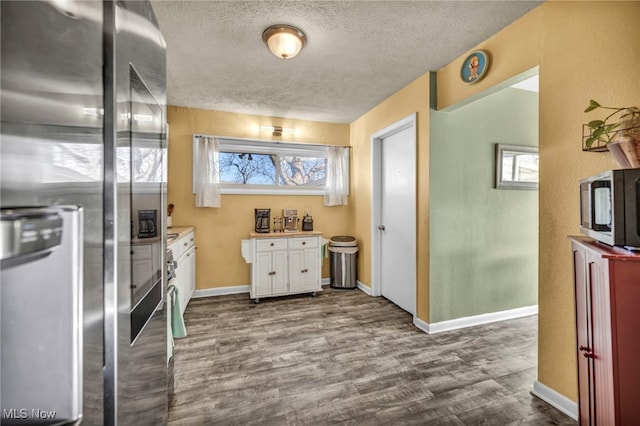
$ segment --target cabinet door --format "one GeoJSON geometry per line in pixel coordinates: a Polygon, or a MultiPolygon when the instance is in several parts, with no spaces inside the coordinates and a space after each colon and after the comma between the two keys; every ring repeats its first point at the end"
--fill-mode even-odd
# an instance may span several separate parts
{"type": "Polygon", "coordinates": [[[293,293],[307,292],[319,290],[319,249],[315,248],[300,250],[290,250],[289,256],[290,291],[293,293]]]}
{"type": "Polygon", "coordinates": [[[188,295],[187,303],[193,295],[196,287],[195,285],[196,283],[196,262],[195,248],[196,247],[192,246],[187,253],[187,270],[188,270],[186,287],[188,295]]]}
{"type": "Polygon", "coordinates": [[[585,353],[590,353],[592,347],[591,334],[591,323],[590,308],[591,304],[589,286],[587,279],[587,271],[586,250],[584,247],[573,244],[574,266],[575,300],[576,308],[577,345],[578,383],[579,421],[581,425],[590,425],[589,420],[592,416],[593,407],[590,401],[593,401],[592,389],[589,384],[593,381],[593,359],[585,357],[585,353]]]}
{"type": "Polygon", "coordinates": [[[304,290],[311,291],[315,291],[320,289],[320,252],[318,248],[304,249],[305,268],[304,279],[304,290]]]}
{"type": "Polygon", "coordinates": [[[271,276],[272,280],[272,290],[273,294],[285,294],[289,292],[288,284],[287,251],[281,250],[283,251],[272,251],[272,271],[276,272],[271,276]]]}
{"type": "Polygon", "coordinates": [[[640,399],[640,370],[637,366],[640,352],[640,259],[634,261],[630,260],[616,260],[610,262],[610,284],[613,310],[612,318],[615,347],[615,368],[614,372],[617,392],[616,399],[618,422],[622,425],[640,425],[640,411],[637,406],[640,399]]]}
{"type": "Polygon", "coordinates": [[[303,292],[305,288],[305,250],[291,250],[289,253],[289,271],[290,291],[293,293],[303,292]]]}
{"type": "Polygon", "coordinates": [[[272,294],[272,288],[271,284],[273,275],[272,260],[272,252],[258,252],[256,255],[254,267],[255,267],[254,280],[252,284],[255,287],[253,292],[255,297],[268,296],[272,294]]]}
{"type": "Polygon", "coordinates": [[[592,424],[599,425],[615,425],[614,391],[613,382],[613,354],[612,347],[610,294],[609,277],[609,261],[605,259],[598,253],[588,249],[586,253],[588,281],[590,286],[591,304],[591,325],[593,356],[593,377],[592,386],[594,390],[595,401],[595,417],[592,417],[592,424]]]}
{"type": "Polygon", "coordinates": [[[177,283],[176,286],[178,290],[178,295],[180,308],[182,313],[185,311],[187,303],[187,295],[188,295],[186,279],[187,279],[187,271],[188,267],[187,262],[187,257],[188,256],[184,255],[177,260],[177,266],[175,270],[177,283]]]}

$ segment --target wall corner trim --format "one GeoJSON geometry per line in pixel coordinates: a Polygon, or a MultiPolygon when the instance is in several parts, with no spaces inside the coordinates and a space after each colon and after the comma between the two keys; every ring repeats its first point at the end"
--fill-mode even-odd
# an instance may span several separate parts
{"type": "Polygon", "coordinates": [[[460,329],[495,322],[524,317],[538,314],[538,305],[534,305],[508,310],[458,318],[450,320],[434,323],[428,323],[418,318],[414,318],[414,325],[428,334],[433,334],[460,329]]]}
{"type": "Polygon", "coordinates": [[[373,295],[372,289],[368,286],[357,280],[357,288],[366,294],[370,296],[374,296],[373,295]]]}
{"type": "Polygon", "coordinates": [[[413,322],[414,326],[416,327],[427,334],[431,334],[430,329],[430,324],[417,317],[414,317],[413,322]]]}
{"type": "Polygon", "coordinates": [[[241,285],[239,286],[233,286],[212,288],[200,289],[195,290],[192,298],[201,298],[206,297],[226,295],[235,294],[248,293],[250,285],[241,285]]]}
{"type": "Polygon", "coordinates": [[[575,420],[578,420],[578,404],[570,399],[561,394],[538,381],[534,381],[533,388],[531,394],[551,405],[563,413],[575,420]]]}

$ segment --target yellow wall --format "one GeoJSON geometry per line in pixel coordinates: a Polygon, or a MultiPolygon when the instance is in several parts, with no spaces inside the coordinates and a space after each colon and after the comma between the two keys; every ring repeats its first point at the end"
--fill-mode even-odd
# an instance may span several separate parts
{"type": "Polygon", "coordinates": [[[539,64],[540,80],[539,107],[540,184],[539,199],[540,236],[539,241],[539,334],[538,381],[575,401],[577,397],[574,309],[571,248],[565,236],[578,233],[579,207],[577,183],[579,179],[617,166],[608,153],[587,153],[581,151],[582,123],[600,117],[594,112],[586,116],[583,112],[591,97],[604,105],[623,106],[640,104],[640,79],[639,75],[640,53],[640,2],[547,2],[475,48],[490,51],[492,63],[485,80],[470,86],[459,82],[459,70],[465,54],[438,72],[438,108],[445,108],[476,95],[486,89],[539,64]]]}
{"type": "MultiPolygon", "coordinates": [[[[222,208],[195,208],[195,197],[192,191],[192,135],[199,134],[266,140],[282,140],[282,137],[273,137],[270,133],[260,132],[260,126],[276,125],[295,128],[297,133],[290,138],[300,142],[336,145],[349,145],[349,125],[277,118],[168,106],[168,121],[170,128],[168,176],[168,202],[176,205],[171,219],[174,226],[191,225],[196,226],[197,261],[196,288],[200,289],[244,285],[250,284],[250,265],[245,263],[240,251],[240,240],[248,238],[248,233],[254,229],[254,208],[270,208],[273,216],[284,208],[297,208],[302,215],[308,207],[314,220],[314,230],[322,231],[325,237],[350,233],[353,228],[351,206],[324,207],[322,196],[222,195],[222,208]]],[[[328,259],[324,260],[323,277],[329,277],[328,259]]]]}
{"type": "Polygon", "coordinates": [[[358,280],[371,287],[371,135],[376,132],[413,113],[417,113],[417,237],[417,316],[424,321],[428,321],[429,284],[428,279],[429,266],[428,262],[429,228],[428,221],[429,185],[429,75],[428,72],[405,87],[351,124],[352,166],[351,180],[353,212],[355,216],[355,233],[360,243],[360,250],[358,258],[358,280]]]}

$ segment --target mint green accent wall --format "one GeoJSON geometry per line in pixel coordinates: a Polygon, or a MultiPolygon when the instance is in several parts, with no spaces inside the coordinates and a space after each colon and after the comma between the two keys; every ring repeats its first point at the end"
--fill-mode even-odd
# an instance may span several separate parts
{"type": "Polygon", "coordinates": [[[495,143],[538,146],[538,94],[517,89],[508,88],[450,112],[431,111],[430,124],[430,323],[533,305],[537,304],[538,260],[538,191],[494,189],[495,143]]]}

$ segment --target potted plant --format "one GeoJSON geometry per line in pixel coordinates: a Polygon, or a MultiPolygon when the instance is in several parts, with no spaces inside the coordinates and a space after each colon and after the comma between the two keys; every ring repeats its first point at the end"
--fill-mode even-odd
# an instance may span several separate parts
{"type": "Polygon", "coordinates": [[[640,167],[640,107],[613,107],[603,106],[591,98],[589,106],[585,109],[585,113],[598,109],[607,110],[608,114],[602,119],[593,120],[585,125],[590,129],[590,133],[585,142],[586,148],[591,148],[593,144],[597,142],[606,146],[623,168],[633,168],[640,167]]]}

